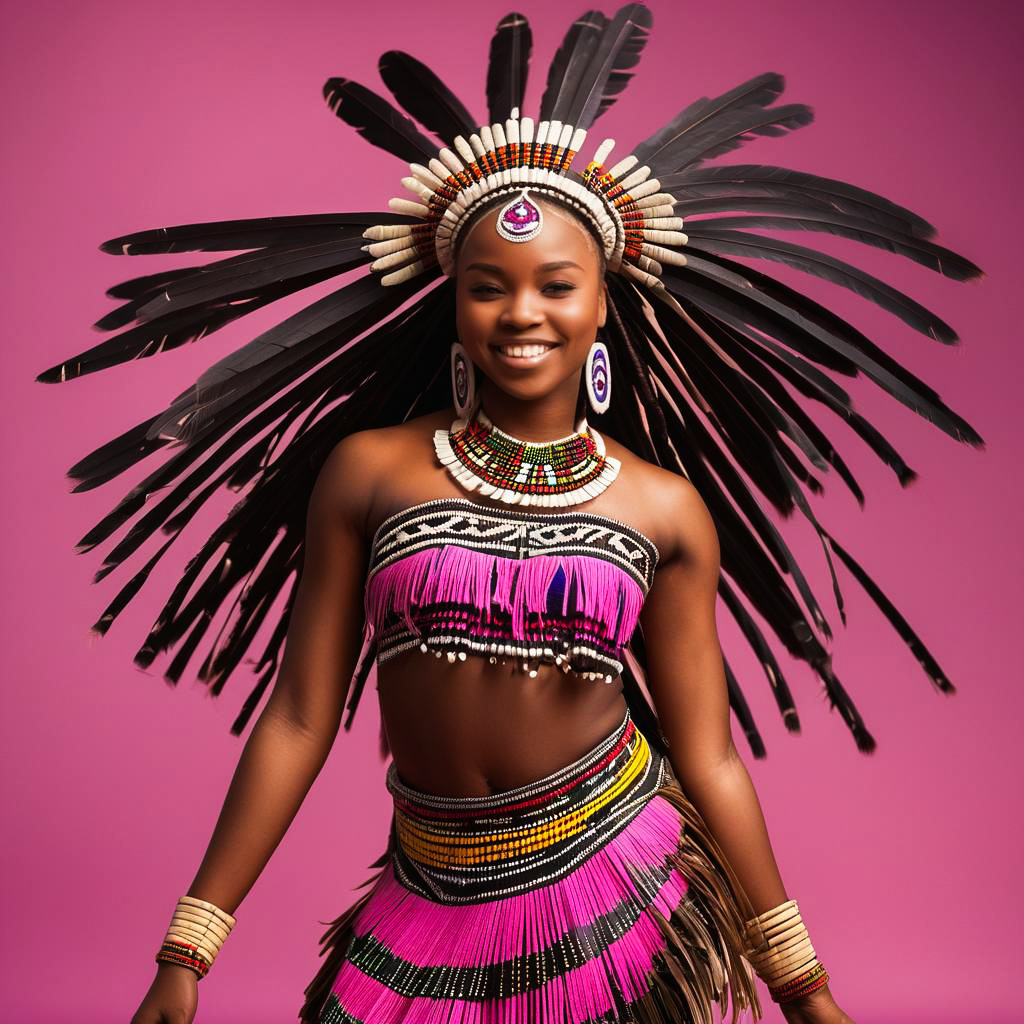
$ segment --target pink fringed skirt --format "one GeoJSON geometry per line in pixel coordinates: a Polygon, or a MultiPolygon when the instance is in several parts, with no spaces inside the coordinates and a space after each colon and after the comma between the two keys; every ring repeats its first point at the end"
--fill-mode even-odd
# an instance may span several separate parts
{"type": "Polygon", "coordinates": [[[386,781],[395,805],[389,844],[366,893],[331,924],[321,941],[326,961],[308,988],[300,1019],[307,1024],[523,1024],[610,1024],[618,1021],[711,1023],[715,1008],[760,1012],[741,946],[743,916],[734,879],[709,833],[673,777],[667,760],[651,748],[627,712],[617,729],[576,762],[522,787],[486,797],[442,797],[409,787],[390,765],[386,781]]]}

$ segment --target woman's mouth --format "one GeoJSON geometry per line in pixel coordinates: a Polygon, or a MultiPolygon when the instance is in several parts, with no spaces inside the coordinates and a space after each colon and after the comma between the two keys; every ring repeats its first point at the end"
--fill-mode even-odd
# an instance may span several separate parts
{"type": "Polygon", "coordinates": [[[491,346],[499,358],[508,365],[522,367],[535,365],[541,362],[557,345],[553,343],[531,343],[513,343],[491,346]]]}

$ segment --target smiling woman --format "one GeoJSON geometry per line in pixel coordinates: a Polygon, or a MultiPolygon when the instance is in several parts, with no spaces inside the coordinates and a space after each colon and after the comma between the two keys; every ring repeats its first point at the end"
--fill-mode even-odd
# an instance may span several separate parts
{"type": "MultiPolygon", "coordinates": [[[[507,240],[497,229],[502,212],[496,205],[482,212],[462,234],[456,261],[456,323],[459,339],[486,380],[480,386],[483,407],[498,410],[502,392],[518,400],[528,400],[556,390],[575,399],[579,393],[580,371],[599,328],[603,327],[607,318],[603,251],[583,221],[553,201],[538,197],[537,204],[546,213],[543,231],[527,244],[507,240]]],[[[545,423],[519,424],[520,436],[542,438],[553,436],[545,423]]]]}

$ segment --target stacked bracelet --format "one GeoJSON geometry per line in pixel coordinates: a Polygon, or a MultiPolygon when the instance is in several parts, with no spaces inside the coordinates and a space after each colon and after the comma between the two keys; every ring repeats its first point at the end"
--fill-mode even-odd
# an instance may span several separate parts
{"type": "Polygon", "coordinates": [[[212,903],[187,895],[179,899],[168,930],[156,957],[157,961],[169,962],[190,968],[202,979],[207,973],[222,945],[235,923],[235,918],[212,903]]]}
{"type": "Polygon", "coordinates": [[[819,961],[815,966],[804,972],[791,981],[776,988],[769,987],[769,992],[773,1000],[778,1003],[784,1003],[808,994],[824,986],[829,980],[828,972],[819,961]]]}
{"type": "Polygon", "coordinates": [[[824,967],[818,960],[801,917],[795,900],[789,900],[746,922],[747,951],[745,955],[757,974],[765,983],[773,1000],[778,1003],[784,1003],[808,994],[826,985],[829,977],[824,967]]]}

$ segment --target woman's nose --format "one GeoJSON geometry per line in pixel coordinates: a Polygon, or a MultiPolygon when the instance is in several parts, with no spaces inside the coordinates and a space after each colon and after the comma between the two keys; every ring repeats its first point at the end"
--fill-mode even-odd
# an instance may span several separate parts
{"type": "Polygon", "coordinates": [[[501,326],[511,329],[524,329],[537,325],[542,318],[536,296],[527,289],[523,289],[511,294],[501,313],[499,320],[501,326]]]}

